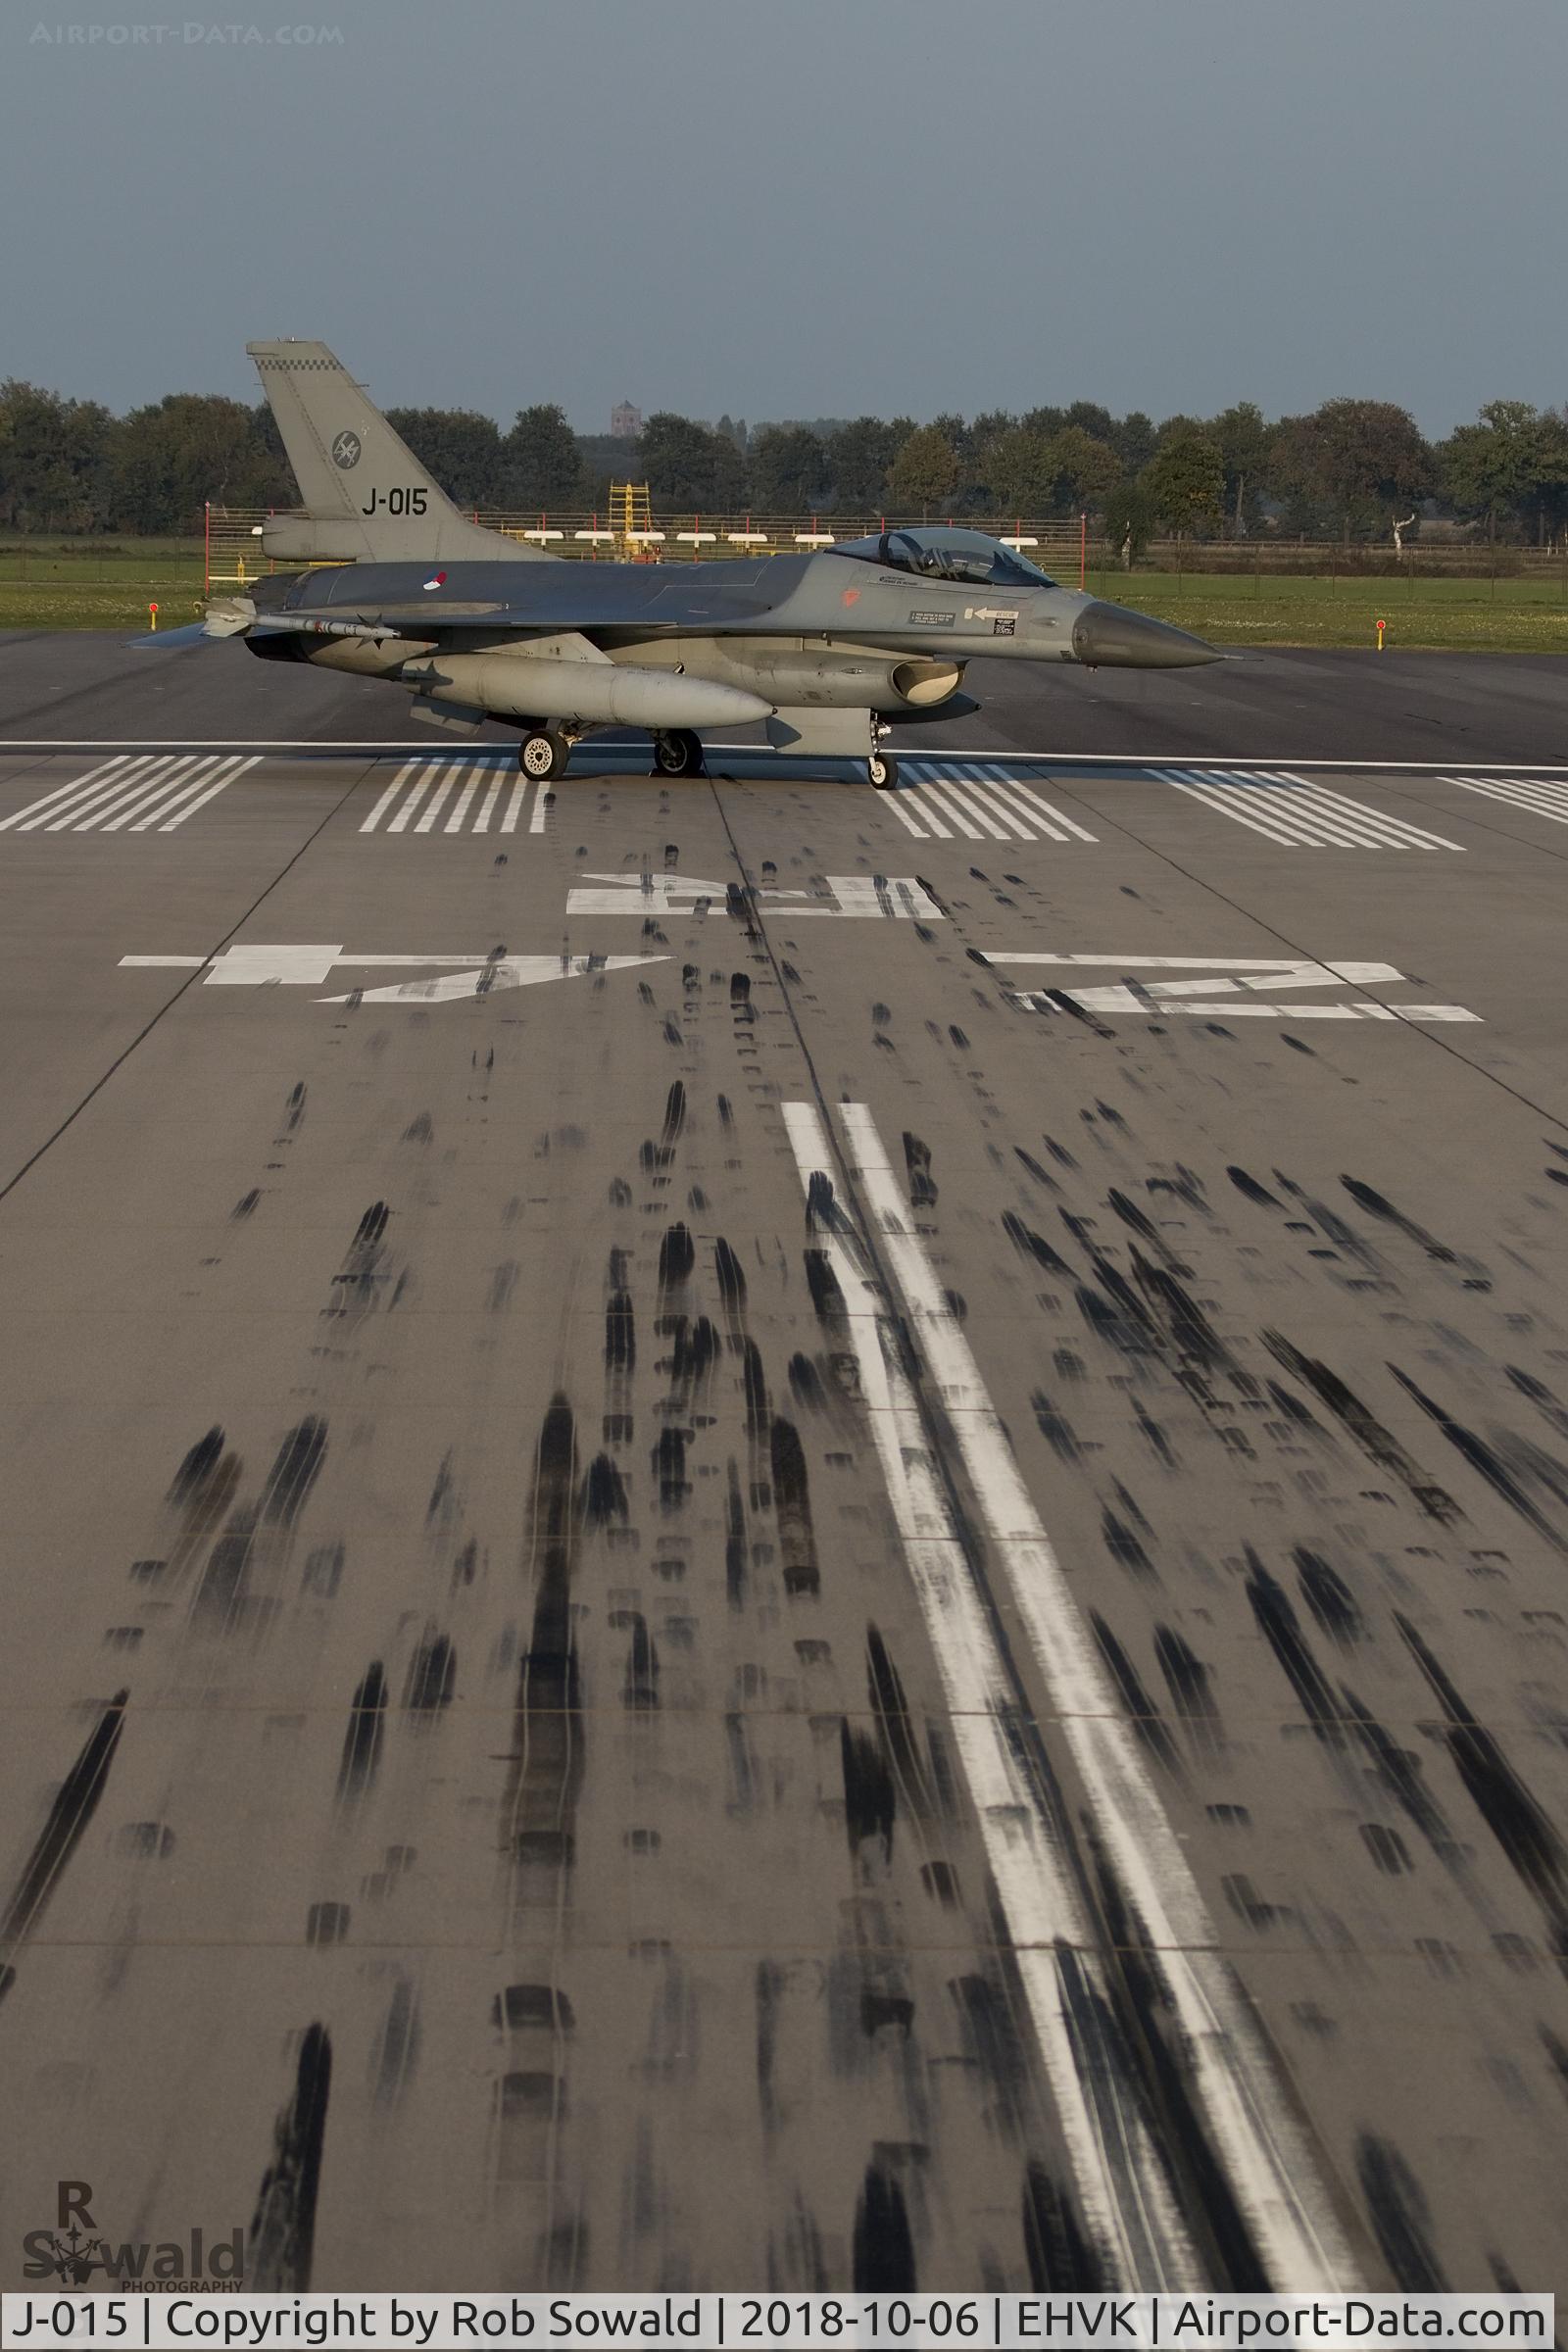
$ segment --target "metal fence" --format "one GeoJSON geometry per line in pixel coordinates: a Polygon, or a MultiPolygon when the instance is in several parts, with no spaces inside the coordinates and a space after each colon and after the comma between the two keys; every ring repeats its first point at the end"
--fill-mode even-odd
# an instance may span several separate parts
{"type": "MultiPolygon", "coordinates": [[[[644,523],[628,528],[606,514],[525,514],[471,509],[475,522],[556,555],[582,560],[706,561],[809,553],[885,529],[951,521],[985,529],[1050,569],[1077,577],[1091,543],[1085,518],[1035,520],[1017,517],[714,515],[655,511],[644,523]]],[[[277,566],[261,555],[259,534],[269,512],[209,505],[205,513],[205,572],[208,586],[240,584],[277,566]]]]}
{"type": "MultiPolygon", "coordinates": [[[[579,560],[708,561],[806,553],[883,530],[954,521],[989,532],[1070,585],[1120,570],[1231,577],[1241,582],[1300,577],[1399,582],[1528,579],[1568,589],[1568,546],[1539,548],[1447,539],[1408,538],[1398,552],[1388,544],[1288,537],[1266,530],[1245,539],[1203,541],[1166,536],[1148,543],[1132,560],[1088,517],[702,514],[655,510],[644,524],[619,528],[609,514],[521,514],[472,510],[474,521],[556,555],[579,560]]],[[[206,587],[240,585],[276,566],[261,555],[259,533],[269,512],[212,505],[204,516],[206,587]]]]}

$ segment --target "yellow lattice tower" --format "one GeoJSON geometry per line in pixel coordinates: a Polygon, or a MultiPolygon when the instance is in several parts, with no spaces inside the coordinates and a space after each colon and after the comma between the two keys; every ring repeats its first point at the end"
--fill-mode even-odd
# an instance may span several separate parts
{"type": "Polygon", "coordinates": [[[653,528],[648,484],[611,483],[611,521],[626,554],[641,553],[649,543],[646,536],[653,528]]]}

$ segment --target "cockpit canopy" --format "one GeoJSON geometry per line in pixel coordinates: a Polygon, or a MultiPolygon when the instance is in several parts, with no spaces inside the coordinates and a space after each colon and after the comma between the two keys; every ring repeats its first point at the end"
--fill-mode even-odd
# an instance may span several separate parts
{"type": "Polygon", "coordinates": [[[1019,588],[1056,585],[1050,577],[1016,552],[979,530],[951,527],[897,528],[881,534],[836,544],[833,553],[922,576],[970,585],[1019,588]]]}

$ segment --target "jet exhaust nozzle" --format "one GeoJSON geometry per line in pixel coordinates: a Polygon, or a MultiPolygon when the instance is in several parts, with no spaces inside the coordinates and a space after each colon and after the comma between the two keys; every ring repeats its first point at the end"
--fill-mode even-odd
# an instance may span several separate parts
{"type": "Polygon", "coordinates": [[[743,724],[766,717],[774,706],[743,689],[674,672],[602,661],[565,660],[504,654],[436,656],[403,664],[402,680],[417,685],[423,695],[514,717],[576,720],[597,724],[617,723],[659,730],[743,724]]]}
{"type": "Polygon", "coordinates": [[[262,557],[284,563],[351,563],[364,558],[366,550],[362,531],[354,520],[288,512],[269,517],[257,532],[262,557]]]}
{"type": "Polygon", "coordinates": [[[1217,650],[1199,637],[1154,618],[1111,603],[1097,600],[1090,603],[1079,612],[1072,631],[1072,651],[1078,662],[1091,666],[1121,666],[1145,668],[1170,668],[1205,664],[1224,659],[1217,650]]]}

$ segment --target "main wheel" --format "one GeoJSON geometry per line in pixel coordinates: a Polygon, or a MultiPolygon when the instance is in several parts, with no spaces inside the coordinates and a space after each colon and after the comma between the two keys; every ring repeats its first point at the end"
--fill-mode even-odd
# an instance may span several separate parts
{"type": "Polygon", "coordinates": [[[563,736],[555,730],[537,730],[524,735],[519,747],[518,765],[525,775],[543,781],[553,780],[564,770],[569,757],[569,748],[563,736]]]}
{"type": "Polygon", "coordinates": [[[888,790],[896,787],[898,780],[898,764],[893,756],[873,751],[867,762],[868,780],[875,789],[888,790]]]}
{"type": "Polygon", "coordinates": [[[654,754],[657,772],[673,777],[700,776],[706,773],[704,751],[699,736],[691,729],[656,732],[654,739],[654,754]]]}

